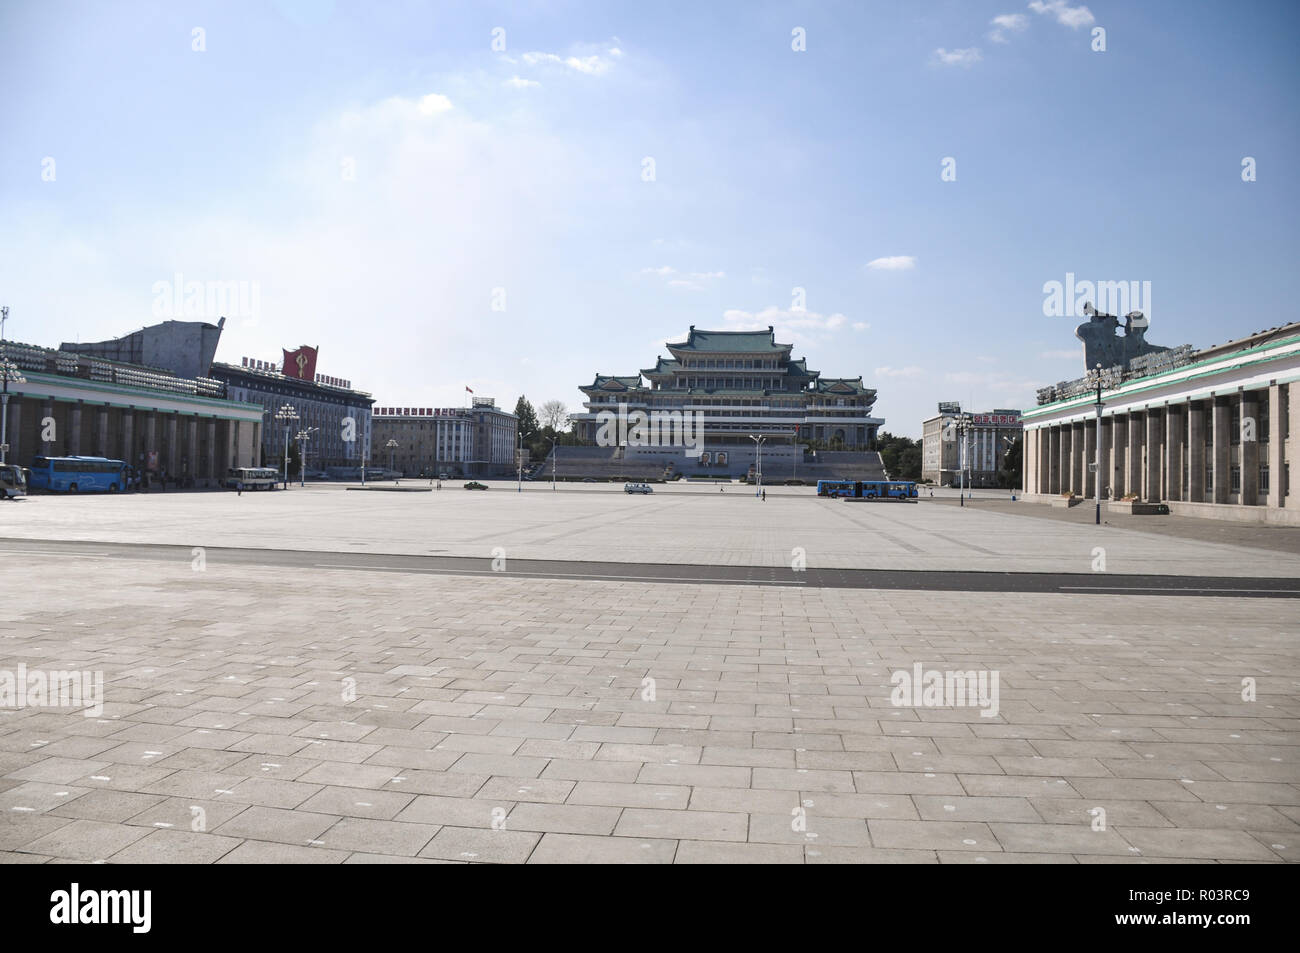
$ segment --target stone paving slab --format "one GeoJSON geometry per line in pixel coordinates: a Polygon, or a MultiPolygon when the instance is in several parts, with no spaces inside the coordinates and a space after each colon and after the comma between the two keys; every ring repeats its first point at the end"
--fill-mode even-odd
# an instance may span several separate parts
{"type": "Polygon", "coordinates": [[[1300,855],[1300,673],[1289,601],[811,589],[336,573],[308,576],[288,570],[84,561],[33,555],[0,623],[0,669],[102,671],[105,707],[97,718],[67,707],[0,708],[0,862],[318,863],[369,862],[617,863],[1286,862],[1300,855]],[[891,674],[924,669],[997,672],[1001,689],[996,717],[969,706],[902,707],[891,704],[891,674]],[[1242,700],[1242,678],[1256,679],[1256,700],[1242,700]]]}
{"type": "MultiPolygon", "coordinates": [[[[1094,573],[1100,549],[1105,550],[1105,573],[1283,577],[1300,578],[1300,543],[1258,548],[1260,528],[1182,517],[1148,518],[1178,521],[1190,527],[1177,536],[1134,519],[1103,525],[1041,518],[1042,503],[1003,503],[957,507],[944,502],[850,504],[815,497],[815,488],[773,487],[763,502],[738,485],[719,495],[700,491],[700,487],[665,485],[650,496],[627,495],[614,485],[571,485],[555,493],[534,484],[518,494],[512,484],[494,480],[488,492],[472,493],[455,487],[428,494],[347,493],[342,485],[316,484],[284,491],[237,494],[220,492],[132,494],[112,496],[33,496],[4,512],[0,537],[152,543],[207,547],[225,546],[343,552],[465,556],[491,560],[499,549],[507,559],[586,560],[595,557],[624,562],[789,568],[798,554],[813,568],[1094,573]]],[[[1300,527],[1269,527],[1269,537],[1300,538],[1300,527]]]]}

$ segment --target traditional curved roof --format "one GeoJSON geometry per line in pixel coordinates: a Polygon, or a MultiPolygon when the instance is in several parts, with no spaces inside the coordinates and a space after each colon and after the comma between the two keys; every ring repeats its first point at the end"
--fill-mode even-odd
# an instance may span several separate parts
{"type": "Polygon", "coordinates": [[[813,389],[814,393],[838,396],[859,395],[875,395],[875,390],[864,386],[861,377],[853,378],[820,378],[816,381],[813,389]]]}
{"type": "Polygon", "coordinates": [[[674,353],[678,351],[722,353],[754,353],[775,355],[788,352],[792,349],[793,344],[779,344],[775,342],[773,326],[769,326],[766,331],[700,331],[691,325],[686,342],[666,343],[667,348],[674,353]]]}
{"type": "Polygon", "coordinates": [[[608,391],[620,391],[642,389],[640,375],[622,376],[601,375],[597,373],[592,384],[578,388],[583,391],[597,390],[608,391]]]}

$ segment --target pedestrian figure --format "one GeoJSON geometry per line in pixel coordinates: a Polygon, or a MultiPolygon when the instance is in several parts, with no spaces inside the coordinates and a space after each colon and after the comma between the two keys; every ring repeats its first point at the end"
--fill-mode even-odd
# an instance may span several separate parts
{"type": "Polygon", "coordinates": [[[237,481],[237,495],[242,497],[242,493],[243,487],[242,481],[237,481]]]}
{"type": "Polygon", "coordinates": [[[762,494],[761,499],[762,497],[762,501],[765,501],[766,497],[766,491],[764,488],[761,492],[762,494]]]}

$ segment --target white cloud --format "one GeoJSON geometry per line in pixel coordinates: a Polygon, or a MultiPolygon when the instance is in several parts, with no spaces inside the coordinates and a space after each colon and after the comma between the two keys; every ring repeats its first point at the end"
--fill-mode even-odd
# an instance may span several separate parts
{"type": "Polygon", "coordinates": [[[1010,41],[1005,34],[1009,32],[1022,32],[1028,27],[1029,18],[1022,14],[1001,14],[990,21],[994,28],[988,35],[990,40],[997,43],[1006,43],[1010,41]]]}
{"type": "Polygon", "coordinates": [[[541,86],[539,82],[522,78],[516,75],[505,81],[504,85],[510,87],[520,89],[541,86]]]}
{"type": "Polygon", "coordinates": [[[1057,22],[1073,29],[1087,26],[1095,22],[1095,18],[1087,6],[1070,7],[1065,0],[1031,0],[1027,7],[1039,14],[1054,16],[1057,22]]]}
{"type": "Polygon", "coordinates": [[[662,266],[657,268],[646,267],[641,270],[641,274],[651,274],[668,279],[667,284],[671,287],[683,288],[691,290],[704,290],[708,282],[725,278],[725,273],[721,271],[683,273],[670,266],[662,266]]]}
{"type": "Polygon", "coordinates": [[[860,332],[870,329],[870,323],[858,321],[853,323],[852,327],[854,331],[860,332]]]}
{"type": "Polygon", "coordinates": [[[451,102],[446,96],[436,93],[432,93],[423,97],[419,103],[419,112],[427,116],[449,111],[454,108],[451,102]]]}
{"type": "Polygon", "coordinates": [[[826,340],[832,333],[846,326],[849,320],[841,312],[827,315],[805,310],[782,309],[776,306],[770,306],[756,313],[735,309],[725,310],[723,316],[725,330],[765,330],[769,325],[773,326],[778,339],[786,336],[794,345],[805,346],[826,340]]]}
{"type": "Polygon", "coordinates": [[[613,67],[613,59],[621,58],[624,54],[617,46],[609,49],[607,58],[595,53],[584,56],[571,55],[561,56],[553,53],[536,51],[523,53],[523,61],[529,65],[559,65],[587,75],[601,75],[613,67]]]}
{"type": "Polygon", "coordinates": [[[919,376],[924,373],[923,369],[917,366],[894,367],[888,366],[884,366],[875,368],[875,377],[900,378],[907,378],[919,376]]]}
{"type": "Polygon", "coordinates": [[[909,270],[915,267],[916,261],[915,256],[891,256],[874,259],[865,266],[871,270],[899,271],[904,270],[909,270]]]}
{"type": "Polygon", "coordinates": [[[943,48],[937,48],[932,55],[932,63],[943,66],[959,66],[965,68],[969,68],[982,59],[982,52],[977,48],[954,49],[950,51],[943,48]]]}

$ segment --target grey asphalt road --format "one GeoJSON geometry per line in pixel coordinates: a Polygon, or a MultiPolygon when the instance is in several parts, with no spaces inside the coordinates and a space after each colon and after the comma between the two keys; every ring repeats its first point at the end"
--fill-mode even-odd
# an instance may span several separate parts
{"type": "MultiPolygon", "coordinates": [[[[503,576],[562,579],[860,589],[1072,594],[1091,595],[1235,596],[1269,598],[1300,598],[1300,579],[1167,575],[982,572],[812,568],[800,571],[770,567],[510,559],[497,569],[490,558],[316,551],[260,548],[204,547],[203,558],[210,563],[282,567],[328,571],[357,571],[444,575],[503,576]]],[[[190,561],[195,555],[193,547],[170,545],[0,538],[0,553],[14,558],[26,553],[72,558],[154,561],[190,561]]]]}

